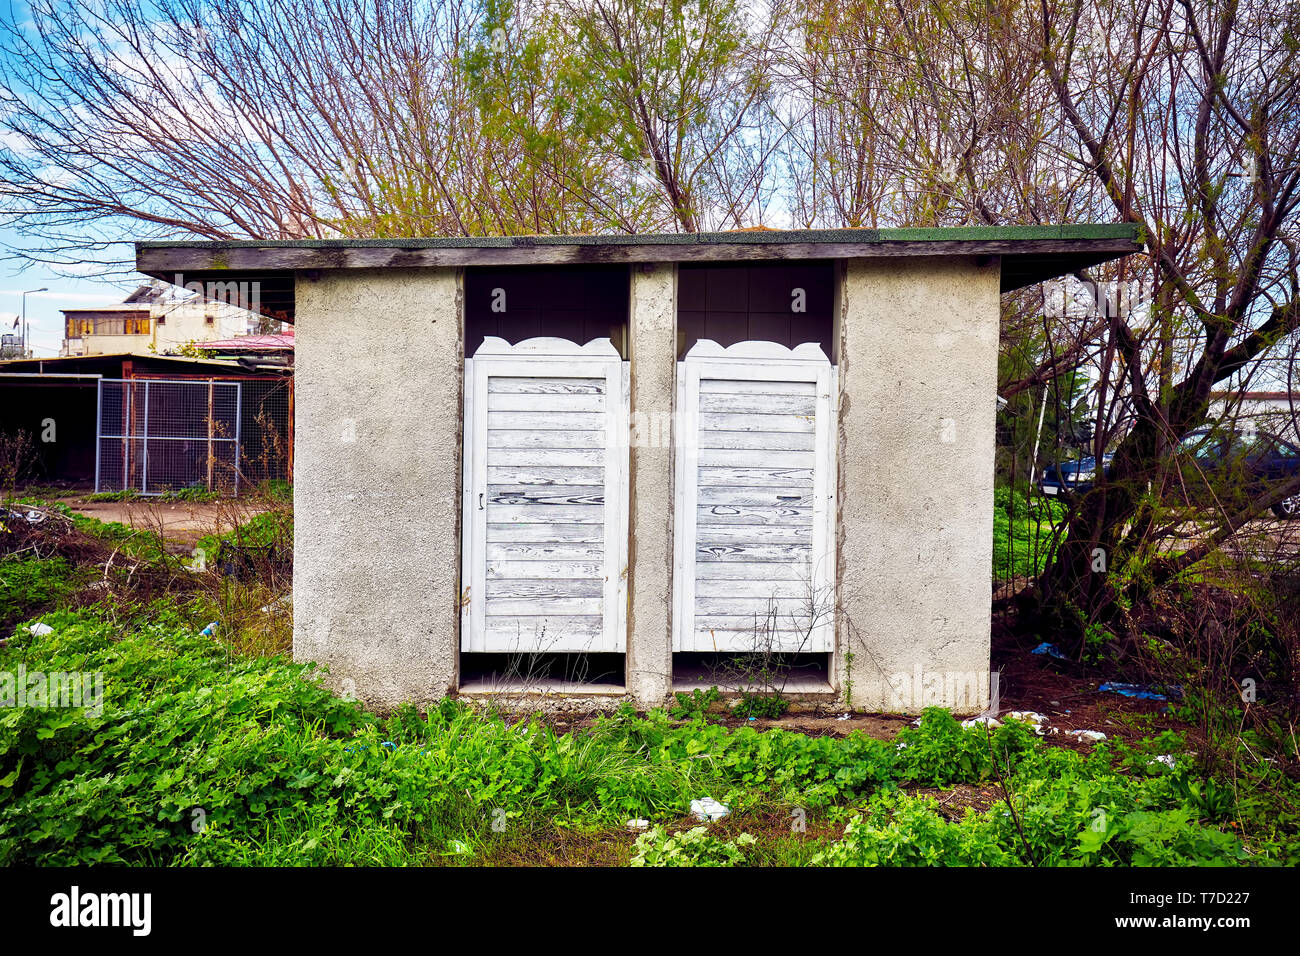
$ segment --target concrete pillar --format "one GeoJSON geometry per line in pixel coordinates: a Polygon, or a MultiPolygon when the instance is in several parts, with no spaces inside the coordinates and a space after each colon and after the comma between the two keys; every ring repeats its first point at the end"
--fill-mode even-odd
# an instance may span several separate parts
{"type": "Polygon", "coordinates": [[[1000,269],[997,261],[957,257],[848,260],[841,300],[838,522],[840,600],[838,674],[841,688],[851,681],[851,703],[867,710],[914,712],[935,704],[964,713],[978,712],[988,705],[995,423],[1000,269]]]}
{"type": "Polygon", "coordinates": [[[461,392],[463,363],[462,288],[458,269],[441,268],[344,271],[297,275],[295,470],[294,659],[330,665],[330,685],[385,710],[407,700],[424,705],[456,688],[459,603],[461,392]]]}
{"type": "Polygon", "coordinates": [[[629,692],[642,707],[659,706],[669,694],[672,668],[673,469],[671,424],[674,410],[676,357],[676,269],[672,264],[638,264],[632,267],[629,322],[630,390],[632,437],[630,483],[629,601],[626,681],[629,692]]]}

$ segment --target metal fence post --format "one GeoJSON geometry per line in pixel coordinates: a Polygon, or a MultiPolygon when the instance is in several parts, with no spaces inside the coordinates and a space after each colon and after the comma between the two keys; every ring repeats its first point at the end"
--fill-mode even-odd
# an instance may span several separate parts
{"type": "Polygon", "coordinates": [[[239,494],[240,462],[241,458],[242,394],[242,383],[236,382],[234,386],[236,390],[235,436],[234,453],[234,493],[237,498],[239,494]]]}
{"type": "Polygon", "coordinates": [[[97,384],[97,396],[95,430],[95,458],[94,489],[95,493],[100,493],[100,477],[102,440],[100,436],[102,432],[103,379],[101,378],[97,384]]]}
{"type": "Polygon", "coordinates": [[[207,383],[207,455],[205,471],[206,475],[206,488],[210,493],[213,489],[215,462],[215,455],[213,437],[215,426],[215,379],[209,379],[207,383]]]}
{"type": "Polygon", "coordinates": [[[144,384],[145,393],[144,402],[144,422],[143,427],[144,431],[142,461],[142,476],[140,492],[147,495],[148,473],[148,452],[149,430],[149,384],[147,380],[144,384]]]}
{"type": "Polygon", "coordinates": [[[133,384],[128,380],[123,381],[124,400],[123,404],[125,415],[123,433],[124,437],[123,444],[123,475],[122,490],[129,488],[129,461],[131,453],[131,447],[133,426],[132,411],[134,392],[133,384]]]}

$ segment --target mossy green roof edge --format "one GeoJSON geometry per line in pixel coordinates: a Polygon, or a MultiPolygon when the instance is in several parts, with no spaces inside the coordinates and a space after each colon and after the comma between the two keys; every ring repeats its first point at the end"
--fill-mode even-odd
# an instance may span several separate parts
{"type": "Polygon", "coordinates": [[[1117,239],[1138,241],[1140,227],[1134,223],[1098,224],[968,227],[928,228],[895,228],[878,230],[880,241],[1021,241],[1086,239],[1117,239]]]}

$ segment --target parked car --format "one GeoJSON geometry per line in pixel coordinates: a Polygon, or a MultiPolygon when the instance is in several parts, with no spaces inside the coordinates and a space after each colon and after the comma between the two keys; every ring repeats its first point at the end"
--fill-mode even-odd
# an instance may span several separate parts
{"type": "MultiPolygon", "coordinates": [[[[1252,496],[1266,493],[1269,488],[1300,474],[1300,446],[1271,433],[1238,429],[1204,428],[1187,434],[1174,451],[1181,482],[1174,485],[1173,494],[1180,494],[1185,490],[1189,499],[1211,501],[1211,496],[1235,489],[1252,496]]],[[[1096,478],[1096,459],[1090,456],[1074,462],[1059,462],[1045,468],[1039,490],[1045,495],[1064,498],[1086,494],[1094,485],[1096,478]]],[[[1300,498],[1300,493],[1274,504],[1271,509],[1280,518],[1300,517],[1300,498]]],[[[1103,456],[1103,471],[1109,475],[1114,453],[1103,456]]]]}
{"type": "MultiPolygon", "coordinates": [[[[1300,446],[1269,432],[1211,428],[1195,430],[1183,439],[1176,452],[1188,498],[1209,500],[1212,492],[1217,498],[1237,492],[1248,496],[1257,496],[1300,474],[1300,446]]],[[[1300,515],[1300,495],[1294,495],[1273,505],[1272,510],[1277,517],[1289,519],[1300,515]]]]}
{"type": "MultiPolygon", "coordinates": [[[[1077,461],[1057,463],[1049,466],[1044,470],[1040,483],[1040,489],[1043,495],[1066,498],[1075,495],[1083,495],[1092,488],[1095,481],[1096,460],[1094,456],[1089,456],[1077,461]]],[[[1103,458],[1103,467],[1109,468],[1113,458],[1113,453],[1107,453],[1103,458]]]]}

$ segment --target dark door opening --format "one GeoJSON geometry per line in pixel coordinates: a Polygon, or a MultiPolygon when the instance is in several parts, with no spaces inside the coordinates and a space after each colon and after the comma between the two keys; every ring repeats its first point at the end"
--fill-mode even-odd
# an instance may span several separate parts
{"type": "Polygon", "coordinates": [[[600,338],[609,338],[624,358],[629,301],[629,274],[626,266],[595,266],[475,268],[465,270],[465,355],[471,358],[487,336],[499,336],[513,345],[533,337],[550,336],[564,338],[581,345],[600,338]]]}
{"type": "Polygon", "coordinates": [[[791,263],[681,265],[678,270],[678,360],[682,359],[700,339],[710,339],[725,347],[744,341],[772,341],[792,349],[805,342],[817,342],[834,365],[837,357],[834,347],[835,266],[831,262],[811,261],[791,263]]]}

